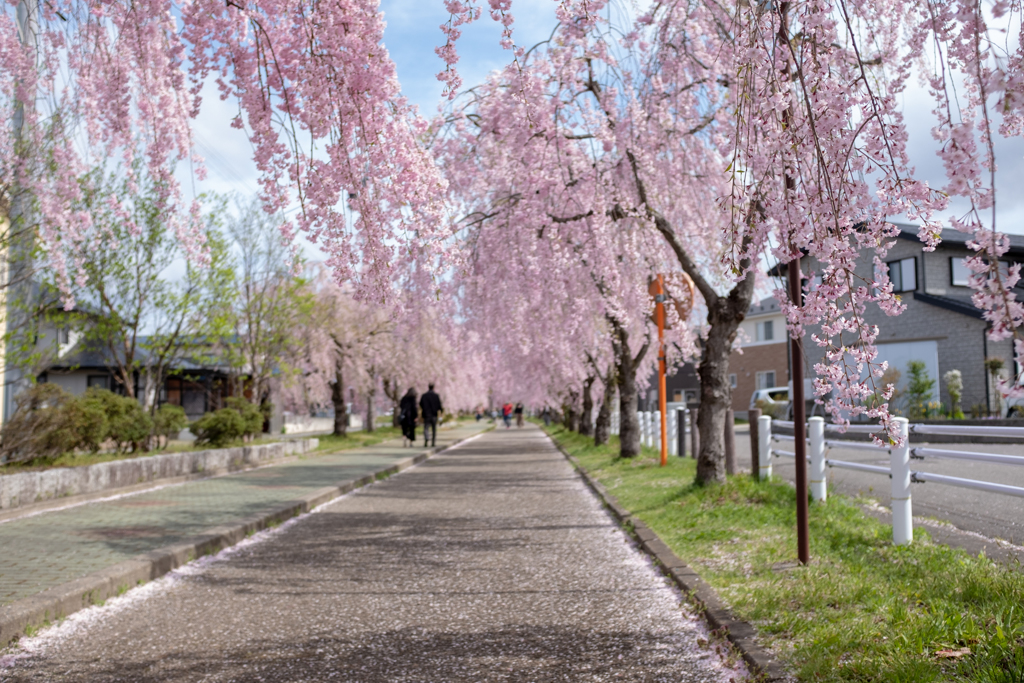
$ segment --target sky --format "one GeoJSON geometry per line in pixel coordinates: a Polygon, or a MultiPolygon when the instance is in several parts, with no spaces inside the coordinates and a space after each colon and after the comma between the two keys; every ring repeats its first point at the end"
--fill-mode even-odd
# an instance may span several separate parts
{"type": "MultiPolygon", "coordinates": [[[[395,63],[403,93],[428,118],[437,113],[443,85],[435,78],[444,65],[433,51],[444,39],[439,26],[448,19],[442,0],[380,0],[387,25],[384,36],[385,45],[395,63]]],[[[234,101],[221,101],[214,87],[204,89],[203,110],[194,127],[198,151],[206,160],[209,176],[202,184],[193,180],[187,169],[181,171],[183,181],[196,193],[206,191],[235,192],[249,198],[257,192],[257,175],[252,159],[252,148],[243,132],[230,127],[230,121],[239,111],[234,101]]],[[[934,154],[935,143],[931,136],[932,104],[924,88],[915,82],[902,96],[909,129],[909,151],[919,177],[928,180],[933,187],[942,187],[943,169],[934,154]]],[[[1024,139],[1002,143],[997,151],[999,167],[997,186],[998,227],[1002,231],[1024,235],[1024,139]]],[[[466,88],[479,83],[491,72],[507,64],[511,54],[499,46],[500,27],[485,14],[481,20],[465,28],[458,47],[461,58],[458,67],[466,88]]],[[[555,0],[514,0],[512,12],[516,18],[514,40],[526,48],[548,38],[555,26],[555,0]]],[[[322,260],[322,254],[315,246],[303,240],[303,250],[309,260],[322,260]]],[[[952,212],[963,212],[964,206],[953,205],[952,212]]]]}

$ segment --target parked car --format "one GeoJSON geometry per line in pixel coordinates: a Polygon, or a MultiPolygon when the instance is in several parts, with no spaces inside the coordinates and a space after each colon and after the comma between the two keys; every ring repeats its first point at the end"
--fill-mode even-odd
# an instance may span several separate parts
{"type": "Polygon", "coordinates": [[[764,414],[773,416],[777,418],[784,418],[788,416],[790,400],[789,388],[785,386],[755,390],[752,394],[749,406],[750,409],[760,408],[764,414]]]}

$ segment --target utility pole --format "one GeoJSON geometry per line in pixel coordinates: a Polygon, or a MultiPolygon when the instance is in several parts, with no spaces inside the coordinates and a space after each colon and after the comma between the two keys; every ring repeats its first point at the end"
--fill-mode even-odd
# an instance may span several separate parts
{"type": "MultiPolygon", "coordinates": [[[[795,446],[796,507],[798,548],[798,559],[801,564],[807,565],[809,561],[809,538],[805,406],[803,376],[804,364],[801,339],[791,339],[793,393],[792,397],[795,446]]],[[[794,249],[792,259],[788,264],[788,284],[790,300],[793,306],[802,307],[802,288],[800,268],[801,252],[794,249]]],[[[779,44],[792,54],[788,30],[788,20],[789,2],[782,2],[779,7],[780,19],[778,32],[779,44]]],[[[785,187],[787,195],[796,189],[795,179],[786,172],[785,177],[785,187]]],[[[783,119],[788,129],[792,121],[793,113],[788,107],[783,113],[783,119]]],[[[788,58],[784,61],[787,81],[789,76],[789,62],[788,58]]]]}
{"type": "Polygon", "coordinates": [[[668,443],[667,438],[667,426],[668,418],[667,414],[666,361],[666,353],[664,341],[665,321],[665,304],[666,298],[664,283],[664,275],[658,274],[655,281],[655,313],[658,331],[658,368],[659,390],[659,407],[661,436],[660,443],[661,448],[660,459],[660,465],[664,467],[667,463],[668,443]]]}

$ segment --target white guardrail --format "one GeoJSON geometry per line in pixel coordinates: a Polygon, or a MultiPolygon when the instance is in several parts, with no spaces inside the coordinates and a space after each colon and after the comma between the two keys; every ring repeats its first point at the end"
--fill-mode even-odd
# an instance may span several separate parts
{"type": "MultiPolygon", "coordinates": [[[[974,436],[998,436],[1024,439],[1024,427],[935,425],[911,424],[904,418],[895,418],[904,442],[903,446],[879,446],[869,442],[825,438],[824,431],[839,431],[838,425],[826,425],[822,417],[811,417],[807,423],[808,483],[814,501],[825,501],[827,496],[825,468],[830,467],[887,475],[891,478],[891,490],[894,544],[899,545],[909,544],[912,539],[912,507],[911,484],[928,482],[1009,495],[1024,498],[1024,488],[1020,487],[910,470],[910,459],[936,458],[978,461],[1012,465],[1024,465],[1024,457],[1018,456],[911,446],[910,435],[936,434],[974,436]],[[888,453],[890,460],[889,468],[826,458],[829,448],[841,448],[888,453]]],[[[761,478],[771,477],[773,457],[796,458],[794,451],[773,448],[772,442],[795,443],[794,436],[773,434],[772,427],[793,428],[793,421],[774,420],[769,416],[759,417],[758,429],[761,478]]],[[[849,425],[847,432],[872,433],[879,431],[877,425],[849,425]]]]}

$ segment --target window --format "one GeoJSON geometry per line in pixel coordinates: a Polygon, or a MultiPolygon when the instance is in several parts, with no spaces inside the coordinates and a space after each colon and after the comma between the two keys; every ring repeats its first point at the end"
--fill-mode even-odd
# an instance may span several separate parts
{"type": "Polygon", "coordinates": [[[911,257],[897,261],[888,262],[889,278],[893,286],[893,293],[913,291],[916,290],[916,258],[911,257]]]}
{"type": "Polygon", "coordinates": [[[759,342],[774,340],[773,331],[773,321],[771,320],[756,323],[756,340],[759,342]]]}
{"type": "Polygon", "coordinates": [[[109,390],[109,375],[89,375],[87,378],[87,387],[95,387],[109,390]]]}
{"type": "Polygon", "coordinates": [[[729,379],[730,387],[733,389],[737,388],[737,375],[733,373],[729,374],[729,379]]]}
{"type": "Polygon", "coordinates": [[[775,370],[756,372],[756,389],[761,390],[775,387],[776,375],[775,370]]]}
{"type": "Polygon", "coordinates": [[[697,391],[695,390],[687,390],[685,393],[685,402],[689,404],[698,402],[697,391]]]}
{"type": "Polygon", "coordinates": [[[971,273],[965,262],[965,259],[962,258],[950,257],[951,271],[951,284],[954,286],[969,286],[969,278],[971,273]]]}
{"type": "Polygon", "coordinates": [[[65,345],[69,343],[69,329],[65,327],[60,327],[62,328],[57,328],[56,335],[58,344],[65,345]]]}

